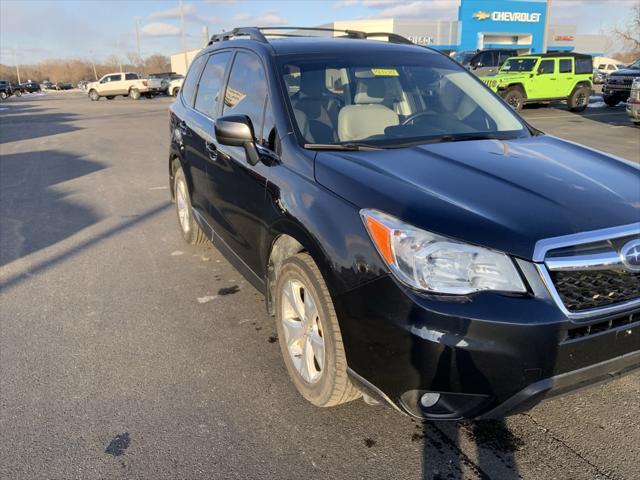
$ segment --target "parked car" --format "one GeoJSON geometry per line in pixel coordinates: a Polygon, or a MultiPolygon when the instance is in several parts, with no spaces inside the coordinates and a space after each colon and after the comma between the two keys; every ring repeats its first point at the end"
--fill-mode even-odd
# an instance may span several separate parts
{"type": "Polygon", "coordinates": [[[0,99],[4,100],[5,99],[12,95],[14,92],[13,88],[10,82],[4,80],[0,80],[0,99]]]}
{"type": "Polygon", "coordinates": [[[606,72],[603,72],[594,68],[593,70],[593,74],[592,76],[594,85],[595,84],[603,84],[606,78],[606,72]]]}
{"type": "Polygon", "coordinates": [[[507,103],[517,110],[521,110],[525,103],[542,103],[562,100],[566,100],[570,111],[577,112],[582,111],[588,106],[589,98],[592,92],[592,56],[572,53],[548,53],[542,54],[521,56],[509,58],[501,68],[497,75],[482,78],[485,84],[504,98],[507,103]]]}
{"type": "Polygon", "coordinates": [[[110,100],[120,95],[130,98],[134,100],[139,100],[142,96],[151,97],[158,94],[162,91],[161,79],[145,79],[140,77],[137,73],[131,72],[113,73],[103,76],[99,81],[91,83],[87,85],[88,95],[92,101],[98,101],[101,97],[105,97],[110,100]]]}
{"type": "Polygon", "coordinates": [[[81,89],[86,90],[88,84],[91,83],[90,81],[86,80],[82,80],[77,84],[77,88],[81,89]]]}
{"type": "Polygon", "coordinates": [[[633,81],[632,86],[629,97],[627,100],[626,110],[628,115],[631,119],[634,124],[640,125],[640,76],[633,81]]]}
{"type": "Polygon", "coordinates": [[[181,77],[171,80],[170,82],[167,89],[167,93],[172,96],[175,97],[178,95],[179,91],[182,86],[184,80],[184,76],[179,76],[181,77]]]}
{"type": "MultiPolygon", "coordinates": [[[[422,419],[494,418],[525,410],[542,400],[640,367],[640,203],[638,199],[639,166],[543,133],[529,125],[464,68],[446,56],[390,33],[389,42],[366,41],[366,32],[340,31],[340,37],[275,38],[254,27],[219,34],[194,58],[177,99],[169,108],[170,138],[168,169],[170,190],[183,240],[194,245],[212,242],[263,296],[272,315],[286,369],[301,395],[316,406],[329,407],[365,396],[422,419]]],[[[529,57],[535,66],[548,59],[555,63],[566,57],[529,57]]]]}
{"type": "Polygon", "coordinates": [[[455,54],[453,58],[479,77],[491,75],[495,74],[508,58],[519,55],[516,49],[487,49],[486,50],[466,51],[462,51],[455,54]]]}
{"type": "Polygon", "coordinates": [[[55,84],[49,81],[49,80],[45,80],[41,82],[41,86],[43,89],[50,90],[55,89],[55,84]]]}
{"type": "Polygon", "coordinates": [[[607,75],[602,91],[604,102],[609,106],[616,106],[618,103],[626,101],[629,97],[633,80],[640,75],[640,58],[626,68],[618,70],[607,75]]]}
{"type": "Polygon", "coordinates": [[[35,93],[40,91],[41,89],[40,85],[37,82],[33,81],[29,81],[22,84],[21,83],[21,88],[24,93],[35,93]]]}
{"type": "Polygon", "coordinates": [[[183,78],[183,75],[178,74],[175,72],[163,72],[159,73],[153,73],[149,75],[149,78],[157,79],[161,79],[161,87],[162,93],[171,94],[171,91],[169,90],[169,86],[172,81],[176,79],[183,78]]]}
{"type": "Polygon", "coordinates": [[[57,82],[54,87],[55,90],[69,90],[73,89],[73,84],[68,82],[57,82]]]}
{"type": "Polygon", "coordinates": [[[22,96],[23,92],[22,88],[21,88],[20,84],[15,83],[11,82],[10,84],[13,91],[13,96],[14,94],[17,98],[18,97],[22,96]]]}

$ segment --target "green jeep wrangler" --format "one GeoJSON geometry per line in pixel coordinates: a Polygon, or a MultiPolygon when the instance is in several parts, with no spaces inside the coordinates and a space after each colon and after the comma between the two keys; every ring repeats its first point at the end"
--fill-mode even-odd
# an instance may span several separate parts
{"type": "Polygon", "coordinates": [[[578,112],[583,110],[587,107],[592,90],[592,57],[588,55],[569,53],[549,53],[545,54],[532,54],[508,58],[495,76],[481,77],[481,80],[516,110],[520,110],[525,103],[543,103],[560,100],[566,100],[570,111],[578,112]]]}

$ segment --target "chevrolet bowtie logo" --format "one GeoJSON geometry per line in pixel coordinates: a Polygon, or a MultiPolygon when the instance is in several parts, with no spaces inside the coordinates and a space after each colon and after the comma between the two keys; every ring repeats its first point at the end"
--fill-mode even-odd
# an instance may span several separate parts
{"type": "Polygon", "coordinates": [[[478,11],[473,14],[473,18],[480,20],[484,20],[489,18],[491,17],[491,13],[483,11],[478,11]]]}

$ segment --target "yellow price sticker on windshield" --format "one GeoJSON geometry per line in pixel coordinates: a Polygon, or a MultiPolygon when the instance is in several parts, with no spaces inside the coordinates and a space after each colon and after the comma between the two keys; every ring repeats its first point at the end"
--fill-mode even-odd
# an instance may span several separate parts
{"type": "Polygon", "coordinates": [[[375,76],[392,76],[396,77],[400,75],[396,69],[393,69],[373,68],[371,71],[375,76]]]}

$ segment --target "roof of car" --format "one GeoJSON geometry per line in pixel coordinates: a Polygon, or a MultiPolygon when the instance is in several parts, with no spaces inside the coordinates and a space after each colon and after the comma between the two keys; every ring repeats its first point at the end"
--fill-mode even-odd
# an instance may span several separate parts
{"type": "Polygon", "coordinates": [[[303,53],[341,53],[360,52],[370,54],[376,52],[414,52],[418,51],[423,52],[428,50],[418,45],[399,44],[376,40],[359,39],[335,37],[301,37],[299,38],[276,38],[270,39],[269,43],[273,48],[277,55],[281,55],[303,53]]]}
{"type": "Polygon", "coordinates": [[[407,39],[397,34],[380,32],[376,33],[369,33],[351,30],[337,30],[318,27],[242,27],[213,36],[208,45],[214,49],[230,47],[247,47],[268,52],[277,55],[326,53],[330,54],[351,53],[359,53],[374,54],[378,52],[427,52],[432,50],[412,43],[407,39]],[[306,34],[311,31],[321,32],[321,36],[306,34]],[[383,37],[388,37],[388,41],[380,41],[383,37]]]}
{"type": "Polygon", "coordinates": [[[592,58],[592,55],[583,54],[572,52],[550,52],[548,53],[530,54],[522,55],[520,56],[527,57],[541,57],[550,58],[561,57],[588,58],[592,58]]]}

